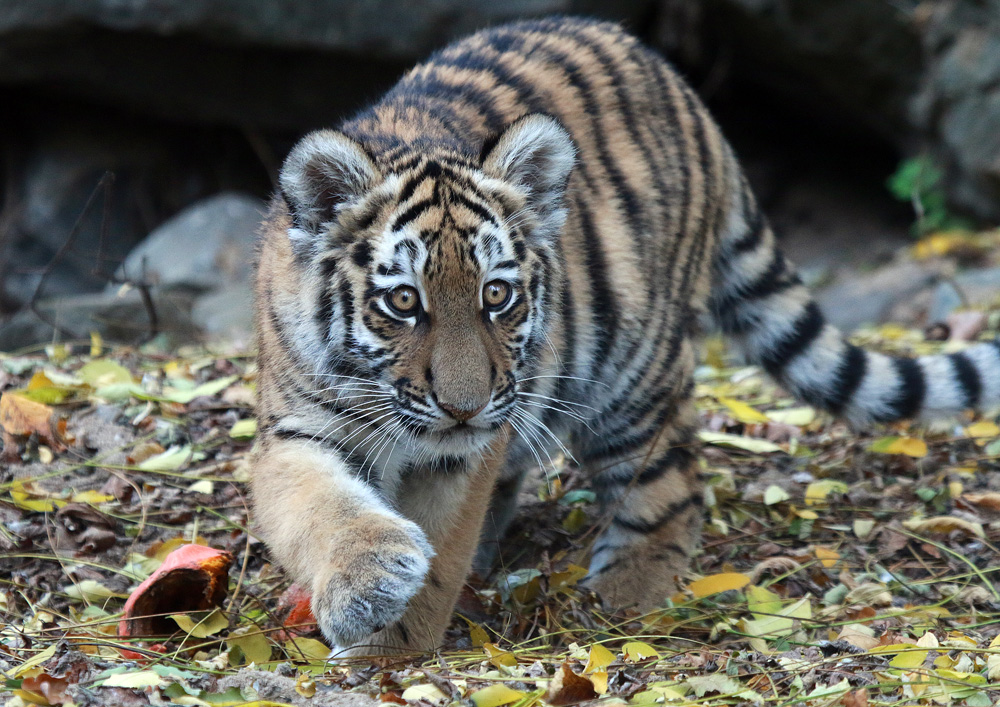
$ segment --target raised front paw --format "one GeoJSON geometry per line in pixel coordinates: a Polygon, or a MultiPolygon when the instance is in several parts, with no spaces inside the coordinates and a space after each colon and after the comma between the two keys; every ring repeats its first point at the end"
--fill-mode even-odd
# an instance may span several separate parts
{"type": "Polygon", "coordinates": [[[407,520],[381,515],[372,514],[363,516],[336,532],[330,550],[330,565],[317,575],[313,589],[313,611],[325,636],[338,647],[356,646],[377,631],[401,617],[409,601],[421,588],[435,553],[419,526],[407,520]]]}

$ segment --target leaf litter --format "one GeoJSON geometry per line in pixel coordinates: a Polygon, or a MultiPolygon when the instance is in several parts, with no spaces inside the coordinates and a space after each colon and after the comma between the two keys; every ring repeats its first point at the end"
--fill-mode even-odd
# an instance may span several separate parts
{"type": "MultiPolygon", "coordinates": [[[[711,364],[698,368],[696,393],[703,420],[703,475],[707,491],[703,549],[679,591],[654,613],[608,613],[580,583],[602,514],[576,465],[560,457],[524,497],[517,529],[502,545],[500,569],[489,577],[472,576],[463,591],[442,648],[434,655],[328,661],[330,650],[317,630],[306,590],[288,584],[248,525],[247,459],[256,430],[251,404],[255,377],[253,358],[241,352],[163,351],[65,345],[45,352],[0,357],[0,519],[0,662],[7,705],[319,705],[377,701],[427,706],[522,707],[600,703],[611,705],[993,705],[1000,700],[1000,432],[995,415],[921,427],[903,423],[864,433],[790,399],[755,369],[731,367],[709,340],[711,364]]],[[[928,353],[948,346],[895,326],[859,333],[864,344],[891,352],[928,353]]]]}

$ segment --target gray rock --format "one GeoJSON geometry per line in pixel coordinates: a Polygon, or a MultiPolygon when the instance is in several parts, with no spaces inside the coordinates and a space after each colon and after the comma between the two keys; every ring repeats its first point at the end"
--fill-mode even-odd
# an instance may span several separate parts
{"type": "Polygon", "coordinates": [[[240,345],[248,343],[253,333],[253,301],[251,289],[248,282],[234,284],[200,296],[195,303],[192,313],[192,321],[207,339],[225,342],[232,345],[240,345]]]}
{"type": "Polygon", "coordinates": [[[936,282],[940,276],[940,268],[935,264],[905,261],[895,263],[870,273],[857,273],[817,293],[817,301],[829,321],[848,333],[862,325],[882,323],[896,318],[899,305],[913,299],[936,282]]]}
{"type": "Polygon", "coordinates": [[[118,273],[120,277],[129,278],[155,285],[158,291],[181,288],[197,292],[216,289],[231,283],[240,283],[249,288],[255,240],[264,209],[262,202],[246,195],[230,192],[219,194],[197,202],[161,225],[129,253],[118,273]]]}
{"type": "Polygon", "coordinates": [[[942,185],[953,202],[987,219],[1000,218],[1000,98],[1000,0],[937,0],[925,2],[862,2],[846,0],[661,0],[662,20],[656,34],[660,44],[703,72],[723,70],[738,82],[767,86],[799,108],[806,107],[825,120],[849,120],[880,133],[909,156],[928,152],[949,172],[942,185]]]}
{"type": "Polygon", "coordinates": [[[456,37],[482,27],[515,19],[560,13],[593,15],[621,21],[636,21],[650,12],[655,0],[620,0],[614,4],[590,0],[428,0],[420,3],[407,0],[274,0],[247,4],[244,0],[4,0],[0,5],[0,83],[37,85],[111,102],[186,121],[197,120],[303,129],[328,124],[388,86],[406,66],[456,37]]]}
{"type": "Polygon", "coordinates": [[[934,289],[928,312],[928,323],[946,322],[949,314],[965,306],[987,306],[993,304],[1000,304],[1000,267],[966,271],[942,282],[934,289]]]}
{"type": "Polygon", "coordinates": [[[160,292],[155,299],[157,326],[155,332],[150,328],[150,320],[140,294],[134,289],[120,294],[110,292],[53,298],[40,301],[37,305],[44,319],[26,308],[0,326],[0,350],[9,352],[54,341],[86,340],[91,331],[96,331],[109,341],[136,343],[144,341],[154,333],[163,335],[169,344],[184,343],[199,339],[200,333],[190,319],[194,296],[184,292],[160,292]],[[55,323],[59,329],[54,328],[49,322],[55,323]]]}

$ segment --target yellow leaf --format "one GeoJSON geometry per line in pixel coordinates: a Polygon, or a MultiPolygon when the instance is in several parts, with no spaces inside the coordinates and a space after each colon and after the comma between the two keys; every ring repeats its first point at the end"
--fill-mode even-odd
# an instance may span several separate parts
{"type": "Polygon", "coordinates": [[[65,505],[67,500],[50,497],[45,491],[36,489],[33,483],[20,480],[15,480],[11,483],[10,494],[15,505],[26,510],[38,512],[50,512],[65,505]]]}
{"type": "Polygon", "coordinates": [[[588,676],[593,686],[596,693],[600,695],[606,694],[608,689],[608,673],[605,671],[596,671],[588,676]]]}
{"type": "Polygon", "coordinates": [[[218,610],[214,610],[203,617],[196,614],[174,614],[170,616],[185,633],[196,638],[204,638],[215,634],[228,627],[228,618],[218,610]]]}
{"type": "Polygon", "coordinates": [[[316,694],[316,685],[315,680],[305,674],[300,674],[296,680],[294,690],[303,697],[310,698],[316,694]]]}
{"type": "Polygon", "coordinates": [[[631,641],[624,644],[622,648],[623,656],[625,661],[634,663],[649,659],[658,660],[660,656],[654,647],[645,642],[637,641],[631,641]]]}
{"type": "Polygon", "coordinates": [[[921,666],[928,655],[928,650],[919,650],[908,647],[908,650],[898,652],[890,662],[889,667],[906,670],[912,670],[921,666]]]}
{"type": "Polygon", "coordinates": [[[765,615],[772,615],[780,612],[782,601],[779,595],[763,587],[752,585],[745,590],[748,601],[748,610],[758,618],[762,618],[765,615]]]}
{"type": "Polygon", "coordinates": [[[271,645],[266,636],[255,627],[236,629],[226,639],[230,650],[235,647],[241,651],[245,660],[245,664],[254,663],[259,665],[265,663],[271,659],[272,650],[271,645]]]}
{"type": "Polygon", "coordinates": [[[926,456],[928,452],[926,443],[922,440],[910,437],[883,437],[873,442],[870,448],[873,452],[892,454],[902,454],[916,458],[920,458],[926,456]]]}
{"type": "Polygon", "coordinates": [[[700,430],[698,436],[704,443],[735,448],[754,453],[767,453],[784,451],[782,447],[768,440],[705,430],[700,430]]]}
{"type": "Polygon", "coordinates": [[[296,638],[294,639],[289,639],[284,645],[285,650],[288,654],[290,659],[299,662],[307,662],[326,661],[331,651],[327,646],[318,640],[306,638],[296,638]]]}
{"type": "Polygon", "coordinates": [[[824,568],[831,568],[835,566],[840,558],[839,553],[833,550],[822,547],[815,547],[813,552],[824,568]]]}
{"type": "Polygon", "coordinates": [[[492,643],[486,641],[483,645],[484,651],[489,658],[489,662],[498,668],[505,667],[511,668],[517,665],[517,660],[514,655],[497,647],[492,643]]]}
{"type": "Polygon", "coordinates": [[[211,495],[214,491],[214,482],[207,479],[203,479],[196,482],[189,487],[189,492],[211,495]]]}
{"type": "Polygon", "coordinates": [[[717,398],[732,414],[736,420],[745,424],[763,423],[768,422],[768,417],[748,404],[739,400],[722,397],[717,398]]]}
{"type": "Polygon", "coordinates": [[[959,531],[985,540],[985,534],[981,524],[977,522],[971,522],[960,518],[949,516],[938,516],[933,518],[907,520],[903,522],[903,527],[918,534],[928,533],[935,534],[945,534],[955,531],[959,531]]]}
{"type": "Polygon", "coordinates": [[[91,343],[90,350],[90,357],[97,357],[101,355],[103,348],[103,342],[101,334],[96,331],[90,331],[90,338],[91,343]]]}
{"type": "Polygon", "coordinates": [[[96,505],[114,500],[114,496],[101,493],[95,490],[85,490],[87,491],[77,492],[72,495],[70,499],[72,502],[96,505]]]}
{"type": "Polygon", "coordinates": [[[569,533],[577,533],[587,525],[587,516],[585,511],[578,506],[571,509],[567,516],[562,520],[561,526],[569,533]]]}
{"type": "Polygon", "coordinates": [[[445,702],[450,697],[433,684],[426,683],[424,684],[412,685],[403,691],[401,697],[406,701],[411,702],[420,700],[436,704],[445,702]]]}
{"type": "Polygon", "coordinates": [[[558,572],[554,572],[549,578],[549,585],[551,590],[557,590],[575,585],[579,580],[584,578],[587,574],[587,569],[574,564],[570,564],[565,570],[558,572]]]}
{"type": "Polygon", "coordinates": [[[590,650],[588,660],[583,672],[585,674],[600,672],[606,672],[608,666],[614,662],[615,658],[614,654],[601,644],[594,644],[590,650]]]}
{"type": "Polygon", "coordinates": [[[843,482],[831,479],[824,479],[819,481],[813,482],[808,485],[805,494],[805,501],[806,505],[815,505],[824,500],[832,493],[842,494],[847,492],[849,488],[847,484],[843,482]]]}
{"type": "Polygon", "coordinates": [[[54,643],[46,648],[12,669],[11,675],[15,678],[19,677],[50,659],[55,653],[58,646],[54,643]]]}
{"type": "Polygon", "coordinates": [[[99,583],[95,580],[89,579],[81,580],[66,588],[64,592],[67,596],[78,601],[100,603],[104,600],[114,597],[124,598],[125,595],[117,593],[99,583]]]}
{"type": "Polygon", "coordinates": [[[991,440],[1000,437],[1000,426],[990,421],[982,420],[974,423],[965,428],[965,432],[967,436],[974,439],[979,446],[984,446],[991,440]]]}
{"type": "Polygon", "coordinates": [[[500,707],[517,701],[526,696],[525,693],[508,687],[500,683],[496,683],[487,687],[481,689],[472,694],[470,698],[477,707],[500,707]]]}
{"type": "Polygon", "coordinates": [[[750,583],[750,577],[741,573],[728,572],[708,576],[691,583],[688,588],[697,599],[730,590],[741,589],[750,583]]]}
{"type": "Polygon", "coordinates": [[[462,617],[468,625],[470,632],[470,637],[473,647],[483,647],[489,640],[486,630],[481,626],[464,617],[462,617]]]}

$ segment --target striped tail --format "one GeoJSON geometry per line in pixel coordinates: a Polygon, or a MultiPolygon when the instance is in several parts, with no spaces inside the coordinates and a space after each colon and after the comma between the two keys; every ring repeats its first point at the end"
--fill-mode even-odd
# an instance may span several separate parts
{"type": "Polygon", "coordinates": [[[787,390],[807,402],[858,424],[909,418],[930,418],[954,415],[968,409],[988,410],[1000,406],[1000,340],[973,345],[958,353],[910,358],[888,356],[864,350],[845,341],[841,331],[827,323],[814,300],[776,244],[773,232],[760,212],[744,178],[738,176],[740,197],[721,235],[714,264],[714,285],[709,307],[724,332],[735,340],[750,361],[760,365],[787,390]]]}

